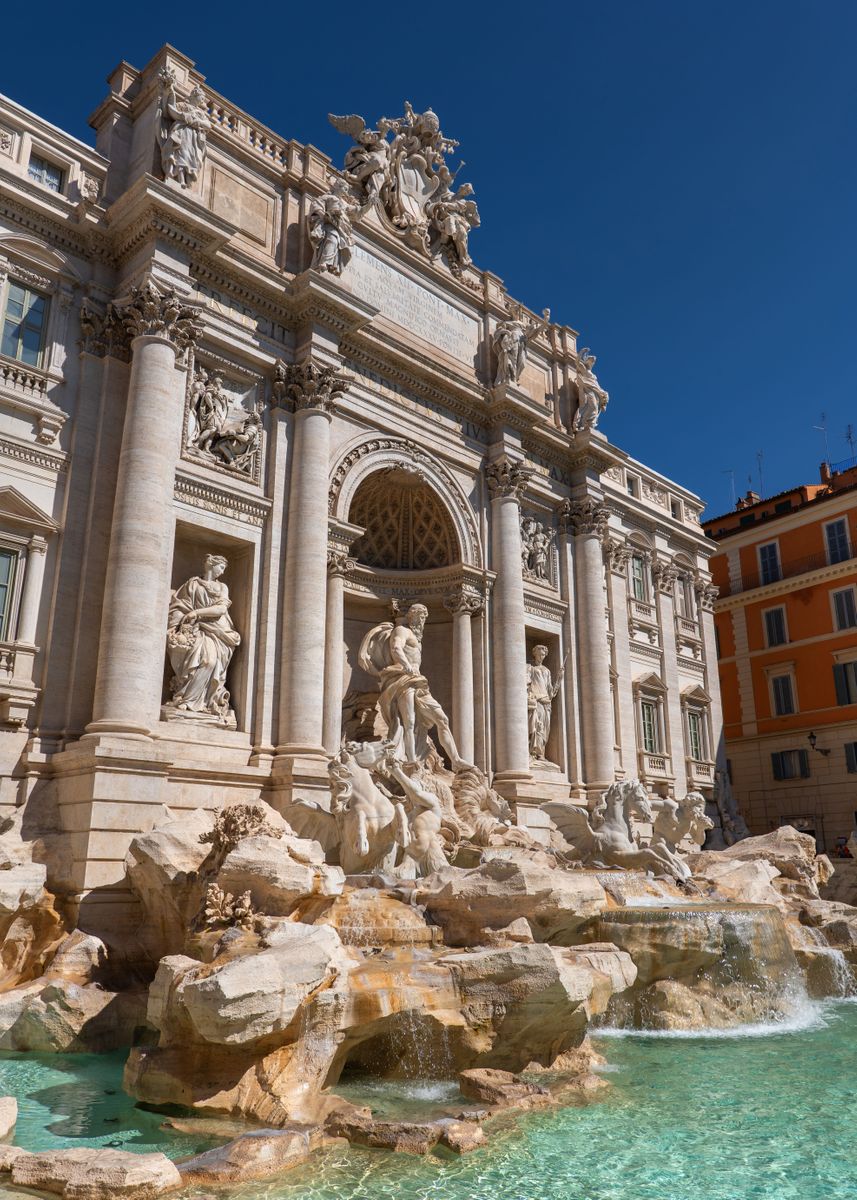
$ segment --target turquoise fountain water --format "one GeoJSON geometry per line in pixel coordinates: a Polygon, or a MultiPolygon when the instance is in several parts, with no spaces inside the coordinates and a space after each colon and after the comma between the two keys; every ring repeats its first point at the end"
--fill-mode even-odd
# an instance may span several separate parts
{"type": "MultiPolygon", "coordinates": [[[[857,1126],[857,1004],[842,1002],[817,1009],[807,1028],[780,1033],[770,1027],[751,1034],[712,1037],[639,1034],[601,1038],[598,1044],[610,1061],[611,1092],[601,1104],[530,1115],[473,1156],[420,1158],[360,1150],[330,1152],[280,1179],[233,1190],[227,1200],[699,1200],[852,1200],[857,1193],[857,1159],[854,1130],[857,1126]]],[[[176,1158],[189,1151],[188,1139],[169,1139],[157,1129],[161,1118],[132,1109],[128,1100],[103,1094],[118,1087],[118,1061],[66,1059],[58,1070],[55,1059],[0,1057],[0,1091],[13,1091],[23,1103],[17,1141],[30,1148],[55,1144],[102,1145],[112,1138],[139,1149],[157,1146],[176,1158]],[[117,1124],[98,1126],[100,1114],[120,1117],[117,1124]]],[[[397,1091],[408,1090],[410,1119],[454,1101],[454,1089],[437,1083],[353,1084],[346,1085],[349,1096],[381,1110],[395,1108],[397,1091]]]]}

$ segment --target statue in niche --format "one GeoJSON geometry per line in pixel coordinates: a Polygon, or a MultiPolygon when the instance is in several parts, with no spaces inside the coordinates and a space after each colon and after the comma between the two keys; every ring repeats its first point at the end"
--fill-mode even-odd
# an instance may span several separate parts
{"type": "Polygon", "coordinates": [[[167,651],[173,675],[170,685],[171,698],[162,708],[167,719],[184,718],[235,728],[236,719],[225,684],[227,671],[234,652],[241,640],[229,614],[231,603],[227,586],[220,579],[228,564],[224,557],[210,554],[205,557],[203,577],[193,577],[171,593],[167,635],[167,651]]]}
{"type": "Polygon", "coordinates": [[[527,665],[528,721],[530,754],[532,759],[543,763],[546,759],[546,750],[550,733],[552,714],[552,703],[558,692],[564,675],[565,667],[564,662],[554,682],[549,668],[544,665],[549,653],[547,646],[535,645],[532,651],[532,663],[527,665]]]}
{"type": "Polygon", "coordinates": [[[162,168],[166,179],[173,179],[184,189],[196,181],[202,169],[206,152],[207,132],[212,127],[207,111],[205,94],[199,86],[194,87],[187,100],[180,100],[177,95],[175,74],[166,67],[160,75],[162,89],[159,107],[159,137],[162,168]]]}
{"type": "Polygon", "coordinates": [[[596,429],[600,417],[607,406],[609,398],[608,393],[600,386],[592,368],[596,361],[596,356],[591,353],[587,347],[579,352],[578,359],[576,385],[578,396],[578,406],[573,422],[573,431],[582,432],[596,429]]]}
{"type": "Polygon", "coordinates": [[[260,413],[255,410],[248,412],[240,406],[232,407],[229,396],[224,389],[222,377],[218,374],[210,374],[201,366],[196,372],[190,386],[186,443],[187,449],[203,458],[246,474],[253,474],[258,450],[260,446],[262,425],[260,413]]]}
{"type": "Polygon", "coordinates": [[[449,757],[454,772],[469,766],[460,756],[451,731],[449,720],[439,702],[432,696],[428,681],[421,672],[423,632],[428,613],[423,604],[412,604],[404,616],[396,619],[395,623],[385,622],[371,629],[361,643],[358,658],[361,668],[380,680],[379,710],[388,730],[387,738],[409,767],[415,767],[425,762],[429,750],[428,733],[433,727],[437,732],[437,739],[449,757]]]}
{"type": "Polygon", "coordinates": [[[525,577],[550,583],[549,557],[552,532],[547,527],[530,516],[523,516],[521,520],[521,545],[523,573],[525,577]]]}
{"type": "Polygon", "coordinates": [[[328,192],[311,200],[307,217],[307,233],[313,248],[312,268],[340,276],[350,260],[353,246],[352,219],[360,213],[360,206],[350,198],[348,185],[343,179],[333,179],[328,192]]]}
{"type": "Polygon", "coordinates": [[[542,320],[534,319],[525,324],[523,310],[518,306],[507,319],[497,324],[492,336],[492,342],[497,358],[497,367],[493,386],[518,383],[526,365],[529,344],[550,322],[550,309],[543,309],[542,320]]]}

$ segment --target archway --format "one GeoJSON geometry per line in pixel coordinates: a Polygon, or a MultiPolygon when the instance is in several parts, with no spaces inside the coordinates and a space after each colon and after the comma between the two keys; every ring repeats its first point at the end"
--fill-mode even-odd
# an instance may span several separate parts
{"type": "Polygon", "coordinates": [[[355,491],[348,513],[348,521],[365,529],[365,533],[352,545],[351,554],[361,564],[382,570],[423,571],[448,567],[462,560],[461,550],[450,514],[421,471],[406,464],[382,468],[364,479],[355,491]]]}

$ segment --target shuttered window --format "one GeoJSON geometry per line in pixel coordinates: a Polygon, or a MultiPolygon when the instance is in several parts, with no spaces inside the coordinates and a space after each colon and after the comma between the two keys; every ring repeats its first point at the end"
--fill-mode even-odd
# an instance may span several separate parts
{"type": "Polygon", "coordinates": [[[785,610],[782,606],[765,611],[764,617],[767,645],[771,647],[783,644],[787,642],[785,610]]]}
{"type": "Polygon", "coordinates": [[[847,560],[851,556],[848,541],[847,521],[843,518],[829,523],[825,527],[825,533],[827,545],[828,563],[833,564],[847,560]]]}
{"type": "Polygon", "coordinates": [[[837,705],[847,705],[857,703],[857,662],[835,663],[833,669],[837,705]]]}
{"type": "Polygon", "coordinates": [[[780,716],[791,714],[795,712],[795,706],[791,675],[772,677],[771,683],[774,709],[775,715],[780,716]]]}
{"type": "Polygon", "coordinates": [[[850,587],[833,592],[833,600],[836,629],[840,631],[857,626],[857,604],[855,604],[855,596],[854,589],[850,587]]]}
{"type": "Polygon", "coordinates": [[[848,773],[852,773],[857,774],[857,742],[845,743],[846,766],[848,773]]]}
{"type": "Polygon", "coordinates": [[[807,750],[800,749],[775,752],[771,754],[773,776],[776,781],[800,778],[808,778],[810,774],[807,750]]]}

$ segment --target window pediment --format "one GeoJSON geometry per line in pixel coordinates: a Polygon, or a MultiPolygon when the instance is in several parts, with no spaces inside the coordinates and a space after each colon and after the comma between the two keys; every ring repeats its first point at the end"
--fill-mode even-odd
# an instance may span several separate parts
{"type": "Polygon", "coordinates": [[[14,487],[7,485],[0,488],[0,524],[10,524],[15,527],[31,532],[38,531],[45,533],[54,533],[58,528],[57,523],[14,487]]]}

